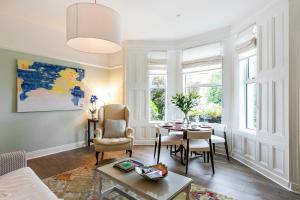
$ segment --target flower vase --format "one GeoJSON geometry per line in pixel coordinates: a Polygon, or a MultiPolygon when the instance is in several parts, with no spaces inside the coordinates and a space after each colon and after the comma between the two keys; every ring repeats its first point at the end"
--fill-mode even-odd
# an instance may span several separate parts
{"type": "Polygon", "coordinates": [[[189,119],[187,115],[187,112],[185,115],[184,113],[183,124],[185,124],[189,125],[189,119]]]}

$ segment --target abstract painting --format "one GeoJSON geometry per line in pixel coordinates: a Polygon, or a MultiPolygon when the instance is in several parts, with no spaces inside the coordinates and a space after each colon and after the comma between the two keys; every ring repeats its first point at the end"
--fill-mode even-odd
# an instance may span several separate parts
{"type": "Polygon", "coordinates": [[[84,76],[84,69],[79,68],[75,68],[32,61],[19,59],[17,62],[17,112],[53,111],[56,110],[73,110],[82,109],[84,96],[83,82],[84,76]]]}

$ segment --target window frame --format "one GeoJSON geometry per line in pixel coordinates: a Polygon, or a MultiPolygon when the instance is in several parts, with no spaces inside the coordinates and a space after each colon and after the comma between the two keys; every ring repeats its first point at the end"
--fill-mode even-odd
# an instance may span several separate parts
{"type": "Polygon", "coordinates": [[[222,71],[221,72],[221,83],[204,83],[197,85],[199,86],[193,87],[187,87],[187,75],[192,74],[199,73],[207,71],[213,71],[217,69],[204,70],[193,71],[187,72],[182,71],[183,85],[183,90],[184,94],[187,94],[188,89],[193,88],[212,88],[214,87],[221,88],[222,92],[222,98],[221,103],[222,109],[221,122],[223,117],[224,101],[223,102],[224,98],[223,83],[223,64],[220,64],[220,68],[217,68],[222,71]]]}
{"type": "Polygon", "coordinates": [[[250,78],[249,75],[249,62],[251,58],[256,57],[256,64],[257,62],[257,54],[255,50],[254,52],[250,52],[248,55],[240,56],[239,61],[239,65],[240,69],[244,71],[243,84],[244,112],[243,120],[244,122],[244,126],[243,128],[248,132],[252,133],[256,133],[257,127],[257,84],[257,63],[256,66],[256,72],[255,77],[250,78]],[[254,129],[248,127],[248,100],[248,85],[250,85],[251,84],[255,84],[256,94],[255,102],[256,104],[256,125],[254,129]],[[246,61],[246,69],[241,69],[241,67],[240,63],[243,61],[246,61]]]}

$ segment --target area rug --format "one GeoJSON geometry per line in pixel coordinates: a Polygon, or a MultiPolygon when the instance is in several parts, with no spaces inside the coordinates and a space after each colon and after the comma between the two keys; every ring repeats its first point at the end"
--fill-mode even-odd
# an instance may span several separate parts
{"type": "MultiPolygon", "coordinates": [[[[99,175],[96,171],[96,166],[92,165],[87,165],[82,167],[69,171],[63,173],[49,178],[43,179],[43,181],[57,196],[59,198],[66,200],[99,200],[99,193],[98,189],[99,183],[99,175]]],[[[192,184],[190,195],[190,200],[232,200],[234,199],[224,195],[215,193],[210,191],[206,188],[199,186],[201,185],[192,184]]],[[[119,200],[127,200],[127,198],[122,196],[118,192],[113,192],[109,194],[108,199],[119,200]]],[[[108,188],[113,186],[114,184],[111,180],[105,179],[103,183],[103,189],[108,188]]],[[[174,199],[179,200],[186,200],[186,193],[183,192],[174,199]]],[[[128,193],[138,199],[143,199],[134,194],[130,192],[128,193]]]]}

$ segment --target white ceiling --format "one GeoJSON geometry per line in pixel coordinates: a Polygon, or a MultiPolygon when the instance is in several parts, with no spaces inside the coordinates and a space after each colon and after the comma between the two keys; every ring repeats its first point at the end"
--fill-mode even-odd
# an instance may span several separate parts
{"type": "MultiPolygon", "coordinates": [[[[171,40],[180,39],[192,36],[215,29],[230,25],[241,19],[246,17],[273,0],[97,0],[97,3],[104,4],[120,12],[122,25],[122,40],[156,40],[160,39],[167,40],[171,40]],[[180,17],[176,17],[179,13],[180,17]]],[[[24,19],[34,23],[49,27],[58,31],[65,32],[65,15],[66,7],[71,4],[77,2],[93,2],[88,0],[0,0],[0,14],[10,15],[24,19]]]]}

